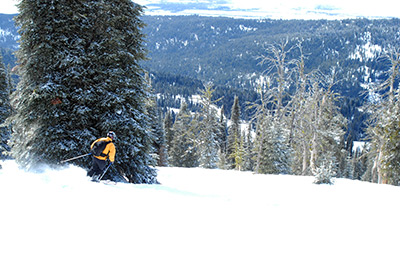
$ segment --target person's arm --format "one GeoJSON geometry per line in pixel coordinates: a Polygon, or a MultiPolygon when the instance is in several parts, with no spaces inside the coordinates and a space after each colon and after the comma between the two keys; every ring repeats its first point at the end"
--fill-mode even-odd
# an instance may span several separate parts
{"type": "Polygon", "coordinates": [[[115,145],[112,143],[108,144],[110,145],[109,152],[109,159],[113,164],[115,160],[116,148],[115,150],[115,145]]]}

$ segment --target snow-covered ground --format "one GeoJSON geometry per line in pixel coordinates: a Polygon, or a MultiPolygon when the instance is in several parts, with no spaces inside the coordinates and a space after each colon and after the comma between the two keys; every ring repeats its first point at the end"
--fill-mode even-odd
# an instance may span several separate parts
{"type": "Polygon", "coordinates": [[[264,267],[317,268],[400,267],[400,214],[400,188],[387,185],[379,185],[337,178],[334,185],[314,185],[312,177],[257,175],[246,172],[176,168],[159,168],[158,179],[161,185],[138,185],[126,184],[108,185],[90,182],[82,169],[72,166],[59,171],[44,169],[38,173],[28,173],[18,169],[14,161],[6,161],[0,171],[0,267],[39,267],[43,268],[80,267],[90,268],[105,267],[151,267],[220,268],[241,267],[245,268],[264,267]]]}

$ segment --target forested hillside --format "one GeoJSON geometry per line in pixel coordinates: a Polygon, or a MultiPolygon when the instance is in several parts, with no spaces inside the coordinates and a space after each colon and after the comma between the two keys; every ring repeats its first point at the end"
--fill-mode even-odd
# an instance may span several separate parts
{"type": "MultiPolygon", "coordinates": [[[[212,81],[216,86],[216,97],[225,96],[221,103],[226,107],[231,107],[236,94],[242,102],[243,119],[249,119],[245,108],[246,102],[256,100],[255,88],[262,83],[267,67],[261,64],[260,57],[266,55],[267,44],[278,44],[288,40],[288,48],[301,44],[305,59],[305,71],[318,70],[327,75],[334,67],[336,71],[336,83],[333,89],[344,97],[341,102],[343,114],[350,120],[349,130],[356,139],[361,139],[363,116],[357,108],[364,103],[361,96],[370,83],[383,79],[384,72],[388,67],[388,63],[379,59],[385,49],[398,43],[400,38],[399,19],[379,20],[358,19],[334,21],[322,20],[313,21],[305,20],[256,20],[191,16],[164,17],[145,16],[148,52],[150,60],[143,65],[153,73],[153,86],[158,93],[188,96],[195,95],[202,82],[212,81]]],[[[288,60],[298,58],[298,50],[293,49],[288,55],[288,60]]],[[[172,105],[171,98],[167,98],[172,105]]],[[[163,98],[162,105],[166,102],[163,98]]]]}
{"type": "MultiPolygon", "coordinates": [[[[388,67],[387,62],[378,59],[385,49],[400,42],[399,19],[376,20],[360,19],[338,20],[275,20],[236,19],[221,17],[180,16],[144,16],[143,20],[147,25],[144,30],[149,60],[142,64],[152,75],[152,85],[156,93],[161,93],[158,105],[179,108],[181,102],[175,96],[187,98],[195,94],[203,87],[203,83],[213,82],[216,88],[215,98],[224,97],[218,105],[232,107],[235,94],[241,101],[243,119],[248,119],[248,113],[245,106],[247,102],[253,102],[256,98],[255,89],[263,82],[267,67],[261,64],[260,57],[266,54],[265,48],[269,44],[278,44],[288,40],[288,49],[300,43],[305,57],[305,71],[318,70],[326,74],[335,67],[337,83],[332,88],[346,98],[342,102],[342,111],[347,118],[356,120],[350,124],[358,140],[362,131],[360,122],[364,119],[357,108],[362,104],[361,94],[371,83],[383,78],[384,72],[388,67]]],[[[13,52],[17,46],[17,33],[12,21],[12,15],[0,15],[0,44],[6,66],[15,66],[13,52]]],[[[286,57],[294,59],[298,57],[298,50],[293,49],[286,57]]],[[[195,105],[188,101],[189,107],[195,109],[195,105]]],[[[226,115],[230,116],[230,109],[225,109],[226,115]]]]}

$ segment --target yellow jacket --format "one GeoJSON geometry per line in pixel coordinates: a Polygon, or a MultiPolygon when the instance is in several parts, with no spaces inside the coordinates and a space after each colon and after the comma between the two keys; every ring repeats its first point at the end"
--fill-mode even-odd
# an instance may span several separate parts
{"type": "Polygon", "coordinates": [[[109,141],[102,153],[107,156],[93,156],[100,160],[107,160],[107,158],[112,162],[116,161],[115,160],[115,156],[116,152],[115,146],[112,142],[112,139],[109,137],[105,137],[107,138],[100,138],[94,141],[91,145],[91,149],[92,149],[95,143],[99,141],[109,141]]]}

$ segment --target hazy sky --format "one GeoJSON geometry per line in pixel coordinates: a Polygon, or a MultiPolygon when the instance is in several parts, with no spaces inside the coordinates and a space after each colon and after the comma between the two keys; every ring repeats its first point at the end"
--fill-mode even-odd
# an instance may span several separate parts
{"type": "MultiPolygon", "coordinates": [[[[262,17],[285,18],[295,18],[312,19],[329,17],[333,15],[340,18],[347,17],[400,17],[400,1],[388,0],[378,0],[374,1],[364,0],[297,0],[266,0],[262,1],[258,0],[136,0],[134,1],[142,5],[156,4],[162,2],[178,2],[182,3],[189,2],[208,3],[215,6],[225,6],[234,10],[241,9],[247,9],[248,11],[242,14],[262,17]]],[[[0,13],[4,13],[8,14],[17,13],[17,9],[15,5],[19,0],[0,0],[0,13]]],[[[146,13],[162,14],[162,11],[154,9],[148,9],[146,13]]],[[[196,11],[187,11],[183,14],[191,14],[196,13],[196,11]]],[[[228,13],[216,13],[214,15],[225,15],[228,13]]],[[[206,12],[198,11],[200,13],[209,14],[206,12]]],[[[236,14],[241,14],[240,12],[236,11],[236,14]]]]}

